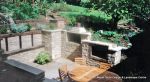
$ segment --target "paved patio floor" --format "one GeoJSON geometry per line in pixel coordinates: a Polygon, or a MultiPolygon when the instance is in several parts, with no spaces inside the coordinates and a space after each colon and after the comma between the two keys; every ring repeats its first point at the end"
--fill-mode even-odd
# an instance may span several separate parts
{"type": "Polygon", "coordinates": [[[44,51],[44,50],[43,48],[39,48],[39,49],[34,50],[21,53],[16,54],[8,57],[8,59],[12,59],[28,65],[42,70],[45,71],[45,78],[46,78],[44,82],[58,82],[53,79],[59,77],[58,73],[58,69],[61,65],[66,64],[67,64],[68,68],[68,69],[72,69],[72,68],[75,63],[67,59],[63,58],[59,58],[54,60],[50,63],[43,65],[39,65],[33,62],[35,58],[38,54],[40,51],[44,51]]]}

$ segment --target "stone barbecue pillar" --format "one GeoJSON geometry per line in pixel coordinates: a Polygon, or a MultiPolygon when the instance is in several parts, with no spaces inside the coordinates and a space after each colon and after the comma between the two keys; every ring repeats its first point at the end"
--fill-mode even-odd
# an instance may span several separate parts
{"type": "Polygon", "coordinates": [[[92,52],[90,51],[92,51],[91,48],[88,43],[84,42],[82,42],[82,57],[88,59],[86,58],[90,58],[89,57],[92,52]]]}
{"type": "Polygon", "coordinates": [[[114,52],[114,54],[108,54],[108,62],[112,64],[112,65],[116,65],[120,63],[121,61],[121,51],[116,51],[118,52],[114,52]]]}
{"type": "Polygon", "coordinates": [[[61,53],[62,49],[61,51],[62,42],[61,33],[63,31],[59,30],[43,30],[42,33],[42,42],[44,46],[46,52],[47,51],[52,57],[52,59],[56,59],[60,57],[61,57],[61,53]]]}

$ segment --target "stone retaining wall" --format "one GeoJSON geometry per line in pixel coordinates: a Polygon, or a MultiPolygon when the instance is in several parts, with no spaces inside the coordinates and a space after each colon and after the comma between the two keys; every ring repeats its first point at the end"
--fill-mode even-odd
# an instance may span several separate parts
{"type": "Polygon", "coordinates": [[[24,20],[14,20],[16,24],[22,23],[26,23],[29,24],[34,27],[37,27],[37,24],[49,24],[49,21],[43,18],[44,19],[38,19],[34,20],[36,19],[24,20]]]}
{"type": "Polygon", "coordinates": [[[53,28],[54,27],[57,29],[63,29],[64,28],[66,24],[64,20],[58,19],[49,19],[41,18],[43,19],[38,19],[34,20],[36,19],[26,20],[15,20],[16,25],[17,24],[21,23],[25,23],[29,24],[34,27],[38,29],[41,27],[37,27],[41,24],[42,25],[48,25],[48,26],[53,28]]]}

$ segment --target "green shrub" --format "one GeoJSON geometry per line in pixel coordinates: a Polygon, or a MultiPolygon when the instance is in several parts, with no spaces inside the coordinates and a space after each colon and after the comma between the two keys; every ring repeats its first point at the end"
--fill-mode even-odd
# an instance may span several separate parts
{"type": "Polygon", "coordinates": [[[76,24],[76,22],[85,21],[87,21],[87,19],[91,22],[95,22],[94,23],[96,22],[109,23],[110,19],[111,21],[111,16],[104,12],[99,10],[90,9],[82,7],[77,6],[69,5],[65,3],[53,3],[52,5],[51,3],[50,10],[55,12],[59,12],[60,13],[58,14],[66,19],[68,24],[72,26],[76,24]],[[85,17],[86,19],[84,19],[85,17]]]}
{"type": "Polygon", "coordinates": [[[91,11],[85,13],[85,16],[89,17],[92,22],[96,22],[107,23],[111,20],[111,16],[106,13],[102,11],[93,10],[89,10],[91,11]]]}
{"type": "Polygon", "coordinates": [[[33,6],[28,3],[20,3],[19,7],[17,7],[14,9],[12,10],[14,11],[13,16],[14,19],[25,19],[38,18],[39,14],[39,7],[36,5],[33,6]]]}
{"type": "Polygon", "coordinates": [[[35,61],[37,64],[41,64],[42,65],[52,61],[52,59],[50,55],[46,52],[43,51],[39,53],[35,60],[35,61]]]}
{"type": "Polygon", "coordinates": [[[84,7],[89,7],[87,8],[92,7],[92,3],[89,3],[92,1],[88,0],[81,0],[80,5],[84,7]]]}
{"type": "Polygon", "coordinates": [[[67,11],[72,12],[78,12],[85,11],[89,10],[83,7],[77,6],[69,5],[65,3],[52,3],[50,7],[48,8],[52,11],[58,12],[56,11],[60,12],[64,11],[62,12],[69,12],[67,11]]]}
{"type": "Polygon", "coordinates": [[[60,15],[61,16],[65,18],[66,19],[69,26],[74,26],[75,25],[77,21],[77,17],[79,14],[79,12],[61,12],[60,15]]]}
{"type": "Polygon", "coordinates": [[[19,33],[23,32],[30,31],[32,27],[28,24],[21,23],[23,24],[15,24],[11,25],[10,29],[11,31],[11,32],[15,33],[19,33]]]}
{"type": "Polygon", "coordinates": [[[7,32],[7,27],[0,27],[0,34],[6,34],[7,32]]]}
{"type": "Polygon", "coordinates": [[[102,31],[97,31],[92,33],[92,40],[96,41],[100,41],[109,42],[115,43],[121,46],[125,46],[128,47],[128,43],[130,43],[128,36],[124,35],[126,34],[121,34],[117,32],[113,31],[106,31],[100,30],[102,31]]]}
{"type": "Polygon", "coordinates": [[[37,0],[35,4],[37,5],[39,10],[40,14],[46,16],[47,10],[49,9],[50,5],[47,0],[44,0],[40,1],[42,0],[37,0]]]}
{"type": "Polygon", "coordinates": [[[81,21],[82,22],[83,21],[87,21],[88,18],[88,21],[95,23],[99,22],[103,23],[107,23],[108,24],[111,19],[111,16],[105,13],[105,12],[94,10],[90,10],[88,11],[84,12],[86,11],[74,12],[62,12],[58,13],[61,14],[59,15],[65,18],[65,20],[66,18],[69,24],[70,25],[74,25],[76,22],[81,21]]]}
{"type": "Polygon", "coordinates": [[[0,10],[4,13],[11,13],[13,18],[16,19],[23,20],[27,19],[38,18],[39,14],[39,9],[38,5],[34,5],[33,7],[30,3],[26,2],[21,2],[19,3],[7,3],[1,6],[0,5],[0,10]]]}

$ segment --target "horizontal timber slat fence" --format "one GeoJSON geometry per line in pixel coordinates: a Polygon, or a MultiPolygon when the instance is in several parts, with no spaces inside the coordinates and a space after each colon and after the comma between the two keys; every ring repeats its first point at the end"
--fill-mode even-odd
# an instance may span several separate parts
{"type": "Polygon", "coordinates": [[[31,49],[35,49],[38,48],[43,47],[41,40],[42,42],[41,38],[42,40],[41,36],[38,35],[41,35],[41,31],[39,30],[32,30],[34,31],[30,31],[21,33],[16,33],[4,34],[0,34],[0,49],[4,49],[4,54],[14,54],[19,52],[26,51],[31,49]],[[19,45],[19,48],[11,50],[8,49],[11,48],[9,44],[13,44],[13,46],[15,46],[19,45]],[[27,43],[25,44],[24,45],[25,46],[30,43],[31,43],[31,46],[29,46],[25,48],[23,48],[23,44],[23,43],[27,43]],[[12,40],[16,40],[14,41],[15,43],[8,42],[13,39],[10,38],[15,38],[12,40]],[[36,39],[37,38],[40,39],[40,42],[36,42],[36,39]],[[25,40],[25,38],[27,35],[27,39],[29,39],[29,40],[25,40]],[[18,41],[16,41],[17,38],[18,41]],[[36,38],[35,37],[36,35],[36,38]]]}

